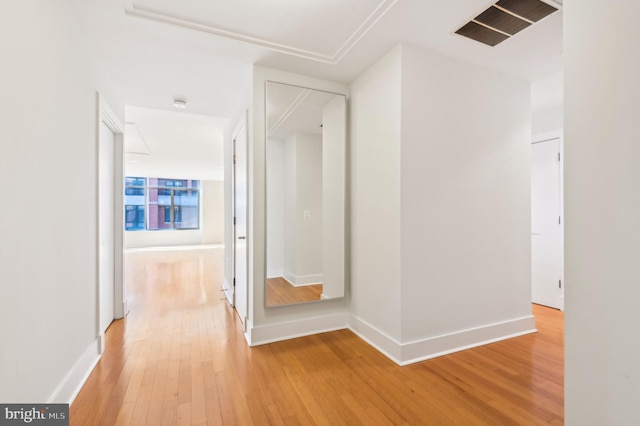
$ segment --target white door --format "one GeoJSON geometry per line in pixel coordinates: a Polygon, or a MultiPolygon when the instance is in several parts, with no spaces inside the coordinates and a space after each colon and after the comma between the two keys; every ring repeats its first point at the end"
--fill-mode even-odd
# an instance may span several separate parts
{"type": "Polygon", "coordinates": [[[531,231],[532,247],[532,302],[555,308],[561,308],[563,250],[562,245],[560,157],[559,139],[532,144],[532,227],[531,231]]]}
{"type": "Polygon", "coordinates": [[[115,318],[115,293],[114,289],[115,281],[115,257],[114,253],[115,247],[115,228],[114,205],[115,195],[114,191],[115,179],[114,165],[115,161],[115,138],[113,133],[101,120],[100,125],[98,142],[99,148],[99,189],[98,200],[99,218],[98,222],[99,252],[98,276],[99,280],[99,332],[101,336],[115,318]]]}
{"type": "Polygon", "coordinates": [[[246,125],[243,125],[236,137],[234,141],[234,216],[235,220],[234,233],[235,258],[234,275],[234,304],[241,321],[245,324],[247,312],[247,199],[247,144],[246,125]]]}

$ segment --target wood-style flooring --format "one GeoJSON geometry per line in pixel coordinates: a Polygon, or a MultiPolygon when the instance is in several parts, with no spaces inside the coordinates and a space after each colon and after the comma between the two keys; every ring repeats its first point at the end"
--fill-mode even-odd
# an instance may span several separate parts
{"type": "Polygon", "coordinates": [[[294,286],[282,277],[276,277],[267,279],[266,288],[266,302],[267,306],[277,306],[295,303],[300,303],[320,300],[323,288],[323,284],[315,284],[297,287],[294,286]]]}
{"type": "Polygon", "coordinates": [[[220,291],[223,266],[222,248],[190,251],[126,253],[125,264],[130,312],[127,318],[113,322],[106,335],[106,351],[72,405],[70,412],[71,425],[333,425],[563,425],[563,314],[555,310],[533,305],[539,332],[403,367],[399,367],[348,330],[327,333],[251,348],[247,346],[238,317],[228,305],[220,291]]]}

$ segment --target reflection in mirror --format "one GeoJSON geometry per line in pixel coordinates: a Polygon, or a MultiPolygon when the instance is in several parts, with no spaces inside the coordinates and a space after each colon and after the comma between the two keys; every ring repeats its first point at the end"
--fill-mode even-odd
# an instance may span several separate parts
{"type": "Polygon", "coordinates": [[[346,114],[346,96],[280,83],[266,82],[266,272],[265,303],[267,307],[344,297],[345,276],[346,114]]]}

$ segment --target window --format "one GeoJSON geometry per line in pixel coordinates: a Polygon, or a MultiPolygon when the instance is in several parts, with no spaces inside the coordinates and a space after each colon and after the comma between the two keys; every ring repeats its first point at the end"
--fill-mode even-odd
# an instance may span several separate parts
{"type": "Polygon", "coordinates": [[[153,178],[125,177],[125,230],[199,229],[199,180],[153,178]]]}
{"type": "Polygon", "coordinates": [[[145,195],[146,179],[139,177],[125,177],[125,230],[145,230],[145,195]]]}
{"type": "Polygon", "coordinates": [[[145,221],[144,206],[127,205],[125,208],[126,212],[125,227],[126,230],[145,230],[145,221]]]}
{"type": "Polygon", "coordinates": [[[182,211],[181,206],[174,206],[173,209],[169,206],[164,206],[164,218],[163,216],[164,223],[169,223],[182,224],[182,211]],[[173,210],[173,216],[171,215],[173,210]]]}

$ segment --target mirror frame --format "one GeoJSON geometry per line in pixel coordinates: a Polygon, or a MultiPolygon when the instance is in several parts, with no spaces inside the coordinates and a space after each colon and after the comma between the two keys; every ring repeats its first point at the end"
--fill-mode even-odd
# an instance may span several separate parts
{"type": "Polygon", "coordinates": [[[265,79],[263,88],[264,98],[264,176],[264,257],[263,286],[264,296],[263,300],[265,309],[272,309],[313,304],[344,299],[347,295],[349,271],[349,247],[348,242],[349,228],[349,164],[350,158],[349,153],[348,94],[318,88],[269,79],[265,79]],[[342,216],[343,226],[342,245],[343,249],[342,264],[343,273],[342,282],[342,296],[330,298],[273,305],[268,304],[267,284],[268,276],[268,260],[269,256],[267,247],[269,239],[268,216],[268,168],[268,150],[267,146],[269,138],[268,113],[268,87],[270,83],[279,84],[302,89],[306,89],[343,97],[344,101],[344,124],[343,128],[344,142],[343,151],[344,169],[344,176],[342,188],[343,209],[342,216]]]}

